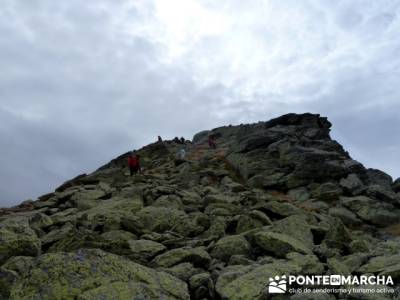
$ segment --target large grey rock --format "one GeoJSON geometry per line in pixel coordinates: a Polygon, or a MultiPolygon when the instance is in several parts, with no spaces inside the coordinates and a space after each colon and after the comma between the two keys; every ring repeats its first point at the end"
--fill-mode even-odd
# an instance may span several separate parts
{"type": "Polygon", "coordinates": [[[260,232],[255,235],[255,241],[257,245],[268,253],[275,255],[277,257],[284,258],[288,253],[293,252],[298,252],[304,254],[311,254],[312,252],[310,248],[305,244],[301,241],[291,236],[284,234],[272,232],[260,232]]]}
{"type": "Polygon", "coordinates": [[[210,264],[211,259],[210,255],[202,248],[194,248],[187,247],[181,248],[171,250],[155,257],[151,264],[162,267],[171,267],[177,264],[185,262],[191,262],[193,265],[206,267],[210,264]]]}
{"type": "Polygon", "coordinates": [[[361,266],[358,270],[358,272],[363,273],[380,273],[386,271],[390,266],[390,268],[397,267],[397,269],[400,265],[400,255],[394,255],[390,256],[380,256],[371,258],[367,263],[361,266]]]}
{"type": "Polygon", "coordinates": [[[99,189],[92,189],[88,190],[82,189],[72,195],[69,201],[73,206],[78,208],[78,210],[84,210],[89,209],[96,206],[98,203],[100,198],[104,197],[106,194],[105,190],[99,189]]]}
{"type": "Polygon", "coordinates": [[[19,277],[11,288],[10,299],[69,299],[73,298],[82,299],[102,299],[142,297],[149,299],[189,299],[187,285],[175,277],[163,272],[159,272],[135,263],[116,255],[97,250],[82,250],[71,253],[60,253],[44,254],[34,261],[28,272],[19,277]]]}
{"type": "Polygon", "coordinates": [[[341,203],[350,210],[357,215],[357,217],[365,222],[370,223],[377,226],[386,226],[394,223],[400,221],[400,210],[396,208],[392,205],[388,203],[374,201],[374,200],[368,197],[362,196],[358,196],[356,197],[345,197],[341,198],[341,203]]]}
{"type": "Polygon", "coordinates": [[[40,255],[41,251],[41,242],[34,231],[29,226],[28,220],[24,218],[12,218],[0,223],[0,265],[8,259],[13,256],[18,256],[22,255],[27,256],[35,256],[40,255]]]}
{"type": "Polygon", "coordinates": [[[240,217],[238,221],[236,231],[237,233],[241,233],[252,229],[261,227],[272,224],[272,222],[268,216],[264,213],[258,210],[253,210],[248,213],[240,216],[240,217]]]}
{"type": "Polygon", "coordinates": [[[121,222],[122,224],[122,219],[127,218],[133,217],[135,213],[136,213],[142,209],[144,204],[140,197],[136,197],[129,199],[116,197],[109,201],[102,201],[95,206],[83,212],[81,216],[80,220],[86,223],[85,225],[92,229],[95,229],[101,227],[102,231],[106,231],[117,230],[122,229],[121,222]]]}
{"type": "Polygon", "coordinates": [[[48,216],[42,213],[35,213],[29,219],[29,225],[36,233],[39,237],[45,235],[45,231],[49,230],[49,227],[53,225],[53,220],[48,216]]]}
{"type": "Polygon", "coordinates": [[[341,187],[336,183],[332,182],[328,182],[317,186],[314,190],[311,191],[311,196],[319,200],[323,201],[327,201],[329,202],[338,200],[341,195],[342,195],[343,191],[341,187]]]}
{"type": "Polygon", "coordinates": [[[400,193],[400,178],[398,178],[393,182],[392,187],[393,191],[396,193],[400,193]]]}
{"type": "Polygon", "coordinates": [[[353,195],[358,195],[362,193],[365,189],[365,185],[363,183],[357,175],[358,174],[349,174],[346,178],[342,178],[340,181],[340,184],[345,190],[353,195]]]}
{"type": "Polygon", "coordinates": [[[275,223],[272,228],[271,231],[288,235],[300,241],[304,244],[309,248],[312,249],[314,245],[314,239],[313,235],[311,231],[311,226],[308,224],[306,215],[293,215],[276,222],[275,223]]]}
{"type": "Polygon", "coordinates": [[[59,225],[57,226],[63,225],[67,223],[72,223],[76,222],[77,216],[77,212],[78,212],[77,208],[69,208],[55,213],[51,215],[51,218],[54,225],[59,225]]]}
{"type": "Polygon", "coordinates": [[[203,285],[207,285],[208,282],[210,278],[210,274],[205,272],[206,273],[201,273],[194,275],[191,277],[189,282],[190,288],[194,290],[195,289],[203,285]]]}
{"type": "Polygon", "coordinates": [[[222,299],[230,299],[234,300],[245,299],[255,299],[259,300],[264,299],[270,299],[268,292],[269,279],[276,276],[278,274],[297,274],[300,272],[301,268],[293,264],[282,262],[283,263],[278,262],[257,266],[238,266],[232,269],[226,268],[220,276],[218,277],[216,285],[216,291],[222,299]]]}
{"type": "Polygon", "coordinates": [[[322,244],[329,248],[337,249],[341,252],[344,252],[348,250],[348,247],[352,239],[350,232],[340,219],[336,218],[332,218],[328,220],[327,225],[328,225],[327,232],[322,242],[322,244]]]}
{"type": "Polygon", "coordinates": [[[288,195],[294,199],[296,201],[300,201],[300,202],[308,200],[310,198],[310,194],[307,188],[303,187],[299,187],[299,188],[292,189],[288,191],[288,195]]]}
{"type": "Polygon", "coordinates": [[[10,270],[0,267],[0,299],[9,299],[10,295],[10,291],[11,287],[18,277],[16,273],[10,270]]]}
{"type": "Polygon", "coordinates": [[[163,245],[159,243],[153,241],[147,240],[131,240],[128,242],[131,254],[128,256],[139,261],[144,261],[144,262],[151,259],[157,255],[165,251],[167,248],[163,245]]]}
{"type": "Polygon", "coordinates": [[[273,189],[274,188],[282,188],[285,186],[286,180],[285,173],[281,173],[277,172],[279,173],[267,174],[262,174],[256,175],[252,177],[248,180],[248,184],[250,187],[257,188],[273,189]]]}
{"type": "Polygon", "coordinates": [[[371,169],[367,169],[366,172],[369,184],[372,185],[379,185],[390,189],[393,182],[393,180],[391,176],[384,172],[380,170],[369,168],[371,169]]]}
{"type": "Polygon", "coordinates": [[[75,229],[74,225],[70,223],[66,223],[66,224],[59,228],[55,228],[41,238],[41,244],[47,248],[51,245],[60,240],[64,239],[73,233],[75,229]]]}
{"type": "Polygon", "coordinates": [[[240,192],[245,190],[245,186],[243,184],[236,182],[229,177],[230,176],[225,176],[221,181],[220,183],[223,190],[226,190],[235,193],[240,192]]]}
{"type": "MultiPolygon", "coordinates": [[[[139,284],[133,280],[126,282],[120,282],[120,281],[108,283],[96,288],[86,291],[79,295],[76,299],[79,300],[104,299],[130,299],[133,297],[140,299],[189,299],[187,292],[181,294],[175,295],[169,295],[168,291],[166,292],[161,292],[151,286],[144,284],[139,284]]],[[[180,290],[175,293],[181,292],[180,290]]]]}
{"type": "Polygon", "coordinates": [[[332,216],[341,219],[344,224],[347,225],[359,225],[361,222],[361,220],[357,218],[357,217],[354,213],[347,209],[343,207],[332,207],[334,208],[330,208],[328,213],[332,216]]]}
{"type": "Polygon", "coordinates": [[[367,189],[366,191],[367,195],[378,200],[383,201],[389,203],[398,207],[400,207],[400,198],[392,191],[390,187],[386,187],[379,185],[370,185],[367,189]]]}
{"type": "Polygon", "coordinates": [[[344,276],[348,276],[351,275],[351,272],[347,265],[342,262],[336,258],[335,257],[333,258],[329,258],[327,261],[327,265],[329,269],[329,273],[333,275],[335,274],[339,274],[344,276]]]}
{"type": "Polygon", "coordinates": [[[195,268],[192,263],[186,262],[185,263],[181,263],[176,265],[169,268],[160,268],[159,270],[163,271],[170,274],[175,277],[187,282],[193,276],[200,273],[204,272],[204,270],[200,268],[195,268]]]}
{"type": "Polygon", "coordinates": [[[397,209],[391,209],[390,207],[384,208],[386,207],[381,207],[377,206],[379,207],[364,207],[357,212],[357,214],[361,219],[374,225],[382,227],[390,225],[395,223],[399,221],[400,219],[400,214],[399,216],[400,211],[397,209]]]}
{"type": "Polygon", "coordinates": [[[289,261],[295,265],[300,267],[301,269],[299,273],[301,274],[308,275],[323,274],[324,270],[324,264],[320,262],[316,255],[310,254],[306,255],[295,252],[291,252],[286,255],[286,257],[289,261]]]}
{"type": "Polygon", "coordinates": [[[200,132],[196,134],[195,134],[192,140],[193,143],[196,144],[203,143],[207,142],[208,136],[210,132],[209,130],[205,130],[200,132]]]}
{"type": "Polygon", "coordinates": [[[122,230],[113,230],[104,233],[99,236],[99,238],[103,244],[101,247],[102,249],[115,254],[123,255],[127,255],[130,253],[129,242],[137,239],[136,235],[126,231],[122,230]]]}
{"type": "Polygon", "coordinates": [[[290,149],[285,153],[281,153],[281,162],[284,164],[294,164],[296,167],[288,179],[287,185],[289,188],[293,188],[306,185],[314,181],[320,181],[322,180],[327,181],[331,179],[337,179],[344,176],[346,172],[342,163],[341,160],[345,158],[336,152],[322,150],[314,148],[296,147],[290,149]],[[313,160],[312,164],[308,163],[313,160]]]}
{"type": "Polygon", "coordinates": [[[216,243],[212,250],[210,254],[213,258],[216,258],[226,262],[230,259],[232,255],[249,255],[251,251],[251,247],[247,240],[243,236],[237,235],[231,235],[233,236],[228,236],[221,239],[216,243]]]}
{"type": "Polygon", "coordinates": [[[174,208],[148,206],[143,208],[132,217],[126,217],[122,218],[122,225],[129,230],[135,233],[142,234],[154,232],[162,233],[171,230],[183,235],[189,235],[197,232],[198,233],[203,231],[203,228],[195,223],[185,212],[174,208]]]}
{"type": "Polygon", "coordinates": [[[260,149],[267,149],[269,145],[280,140],[280,139],[284,138],[284,133],[280,131],[271,129],[263,132],[258,132],[244,136],[239,140],[239,147],[238,152],[249,152],[253,150],[260,149]]]}

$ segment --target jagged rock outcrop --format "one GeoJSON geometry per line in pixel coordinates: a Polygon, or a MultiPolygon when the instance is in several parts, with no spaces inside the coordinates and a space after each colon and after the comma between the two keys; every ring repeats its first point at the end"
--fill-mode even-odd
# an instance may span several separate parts
{"type": "MultiPolygon", "coordinates": [[[[329,132],[331,125],[327,119],[313,114],[288,114],[267,122],[218,128],[195,135],[192,142],[176,140],[153,143],[139,150],[144,173],[130,177],[126,164],[127,152],[92,173],[80,175],[35,201],[27,201],[17,207],[0,210],[0,299],[304,299],[287,294],[282,298],[273,297],[265,291],[271,277],[284,274],[357,274],[383,274],[393,276],[396,284],[400,277],[400,182],[379,170],[368,169],[350,157],[340,144],[330,138],[329,132]],[[214,136],[218,149],[209,149],[207,143],[208,135],[214,136]],[[184,146],[188,156],[177,163],[176,154],[184,146]]],[[[356,296],[334,294],[308,299],[352,299],[356,296]]],[[[381,299],[399,299],[397,293],[380,295],[381,299]]]]}

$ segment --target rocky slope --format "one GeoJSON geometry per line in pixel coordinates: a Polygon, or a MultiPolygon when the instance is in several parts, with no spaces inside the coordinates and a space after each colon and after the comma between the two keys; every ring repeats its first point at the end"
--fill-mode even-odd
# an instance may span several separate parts
{"type": "Polygon", "coordinates": [[[172,141],[151,144],[139,150],[145,173],[130,177],[126,166],[127,152],[91,174],[78,176],[36,201],[26,201],[17,207],[0,210],[0,299],[399,299],[398,294],[383,295],[319,295],[311,297],[290,294],[274,296],[265,292],[271,276],[287,274],[354,274],[391,274],[396,284],[400,278],[400,182],[378,170],[368,169],[350,157],[340,144],[330,138],[329,133],[331,125],[327,119],[313,114],[289,114],[272,120],[255,124],[222,127],[195,135],[192,142],[184,142],[189,154],[185,160],[179,160],[174,156],[183,145],[172,141]],[[207,137],[211,134],[215,136],[218,146],[216,150],[208,150],[207,137]]]}

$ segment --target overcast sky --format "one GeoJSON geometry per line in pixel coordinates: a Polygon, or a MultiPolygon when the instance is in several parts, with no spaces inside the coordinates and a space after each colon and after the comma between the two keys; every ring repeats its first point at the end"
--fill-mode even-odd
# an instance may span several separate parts
{"type": "Polygon", "coordinates": [[[9,206],[54,190],[62,182],[79,174],[91,172],[114,157],[155,140],[158,134],[168,139],[178,135],[190,138],[195,132],[223,125],[265,120],[290,112],[314,112],[327,116],[334,125],[332,135],[358,160],[368,167],[379,168],[396,178],[400,176],[399,148],[400,106],[400,0],[246,0],[95,0],[91,1],[71,0],[65,1],[43,0],[1,0],[0,12],[0,206],[9,206]]]}

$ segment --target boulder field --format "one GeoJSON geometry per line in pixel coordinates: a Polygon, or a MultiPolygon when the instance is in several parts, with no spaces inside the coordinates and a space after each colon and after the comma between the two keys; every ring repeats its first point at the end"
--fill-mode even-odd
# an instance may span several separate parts
{"type": "Polygon", "coordinates": [[[242,299],[328,299],[399,299],[400,261],[400,181],[379,170],[369,169],[351,158],[341,145],[330,138],[331,123],[325,118],[309,113],[284,115],[266,122],[222,127],[196,134],[192,141],[167,141],[150,144],[138,150],[144,174],[129,176],[126,153],[114,159],[91,174],[83,174],[64,183],[53,192],[11,208],[0,209],[0,299],[166,299],[242,299]],[[284,274],[299,275],[389,275],[394,279],[393,293],[374,295],[327,294],[310,296],[285,294],[280,295],[268,294],[269,278],[284,274]],[[210,150],[206,141],[211,134],[215,139],[218,148],[210,150]],[[178,159],[176,154],[184,146],[187,157],[178,159]]]}

